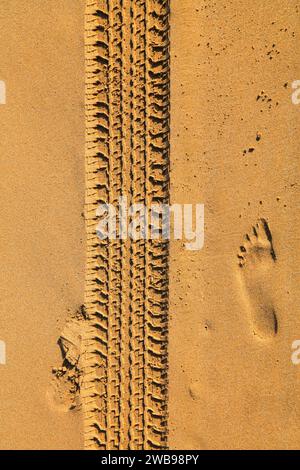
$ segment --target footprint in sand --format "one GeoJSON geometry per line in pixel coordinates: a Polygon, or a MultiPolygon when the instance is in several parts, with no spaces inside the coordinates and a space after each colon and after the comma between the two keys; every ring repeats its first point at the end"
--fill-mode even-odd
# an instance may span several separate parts
{"type": "Polygon", "coordinates": [[[58,341],[62,356],[62,363],[60,367],[52,368],[52,382],[50,387],[47,392],[47,396],[50,403],[56,410],[66,412],[70,410],[78,410],[81,405],[80,397],[81,377],[81,370],[82,336],[84,329],[85,318],[83,308],[77,311],[75,316],[71,317],[67,322],[63,331],[58,341]]]}
{"type": "Polygon", "coordinates": [[[243,244],[238,255],[241,279],[244,288],[246,300],[248,304],[253,324],[254,334],[263,339],[273,338],[278,332],[278,321],[276,309],[274,305],[274,301],[276,285],[274,283],[274,275],[276,264],[276,255],[273,244],[271,232],[266,219],[260,219],[258,223],[253,227],[250,233],[245,236],[243,244]]]}

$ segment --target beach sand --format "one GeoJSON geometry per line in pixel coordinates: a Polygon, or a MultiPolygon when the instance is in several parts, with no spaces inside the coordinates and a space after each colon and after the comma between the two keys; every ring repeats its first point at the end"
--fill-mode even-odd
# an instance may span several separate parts
{"type": "Polygon", "coordinates": [[[205,203],[205,246],[200,252],[186,251],[181,242],[171,243],[170,282],[170,378],[169,397],[170,427],[169,446],[178,449],[284,449],[299,448],[299,397],[300,369],[291,362],[292,344],[300,336],[299,303],[299,223],[298,218],[299,190],[299,108],[291,103],[292,81],[299,79],[300,69],[297,58],[299,39],[299,2],[279,1],[188,1],[172,3],[171,28],[171,105],[172,115],[171,138],[171,198],[174,203],[205,203]]]}
{"type": "Polygon", "coordinates": [[[123,2],[112,0],[114,8],[105,0],[1,1],[0,21],[0,80],[5,81],[7,91],[6,104],[0,105],[1,191],[1,219],[0,340],[6,344],[6,364],[0,364],[0,449],[165,449],[299,449],[300,402],[298,396],[300,367],[292,362],[292,343],[300,339],[299,292],[300,269],[298,205],[299,197],[299,106],[292,103],[292,83],[300,77],[298,58],[300,2],[285,0],[171,0],[171,146],[169,154],[169,122],[168,1],[162,0],[123,2]],[[116,203],[123,193],[134,203],[168,202],[180,204],[205,204],[204,248],[197,251],[187,251],[184,240],[171,241],[169,265],[167,243],[148,241],[99,241],[96,233],[98,204],[105,202],[116,203]],[[167,317],[169,287],[169,325],[167,317]]]}
{"type": "Polygon", "coordinates": [[[84,0],[75,0],[56,1],[31,0],[26,2],[12,0],[1,3],[0,63],[1,79],[6,82],[7,94],[6,104],[0,107],[1,123],[0,135],[1,159],[1,261],[0,302],[1,308],[0,339],[6,343],[6,365],[0,365],[1,382],[0,393],[0,449],[74,449],[82,447],[82,423],[80,412],[72,411],[67,413],[64,404],[50,398],[53,378],[52,367],[59,367],[62,361],[58,340],[68,318],[81,306],[84,299],[85,232],[83,213],[84,205],[84,0]]]}

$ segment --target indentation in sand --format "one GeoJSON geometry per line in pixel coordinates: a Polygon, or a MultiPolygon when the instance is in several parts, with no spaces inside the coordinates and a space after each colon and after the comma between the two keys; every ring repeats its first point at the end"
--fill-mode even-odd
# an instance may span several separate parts
{"type": "Polygon", "coordinates": [[[200,388],[200,384],[197,382],[192,382],[189,387],[188,390],[190,397],[195,401],[199,401],[200,399],[200,392],[201,392],[200,388]]]}
{"type": "Polygon", "coordinates": [[[58,343],[61,350],[62,358],[62,362],[61,366],[52,368],[52,382],[47,394],[50,404],[54,409],[65,412],[72,410],[77,410],[81,408],[80,391],[81,387],[82,369],[81,361],[82,355],[82,343],[85,321],[86,319],[84,307],[81,307],[67,322],[59,338],[58,343]]]}
{"type": "Polygon", "coordinates": [[[240,251],[238,255],[241,279],[243,287],[245,301],[249,308],[252,321],[254,334],[262,339],[273,338],[278,332],[278,320],[276,308],[274,304],[274,294],[273,290],[275,285],[273,281],[275,269],[276,257],[272,239],[272,235],[268,224],[265,219],[260,219],[258,223],[253,227],[250,233],[245,235],[244,242],[240,247],[240,251]]]}

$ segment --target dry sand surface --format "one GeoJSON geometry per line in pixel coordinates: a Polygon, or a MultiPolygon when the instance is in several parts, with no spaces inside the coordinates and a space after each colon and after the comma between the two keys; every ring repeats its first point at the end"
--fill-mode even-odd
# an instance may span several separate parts
{"type": "Polygon", "coordinates": [[[199,252],[186,252],[179,242],[171,246],[170,297],[170,431],[169,444],[171,448],[221,449],[244,448],[299,448],[299,399],[300,369],[291,363],[291,344],[300,336],[299,295],[299,216],[299,139],[300,109],[291,102],[291,83],[300,76],[298,56],[300,9],[299,2],[270,0],[266,1],[227,0],[209,1],[172,1],[171,32],[172,69],[171,80],[171,101],[172,117],[171,140],[171,197],[173,202],[205,203],[205,248],[199,252]]]}
{"type": "Polygon", "coordinates": [[[300,367],[291,363],[292,343],[300,338],[298,221],[299,175],[298,167],[300,108],[292,103],[292,82],[300,78],[297,46],[300,42],[300,2],[287,0],[171,0],[171,16],[168,12],[168,0],[26,0],[1,0],[0,4],[0,77],[7,85],[7,103],[0,106],[1,189],[2,199],[1,221],[0,340],[7,344],[6,365],[0,364],[0,449],[267,449],[299,448],[299,399],[300,367]],[[130,204],[172,203],[205,205],[205,245],[200,251],[187,251],[183,241],[141,240],[98,240],[99,203],[117,204],[123,194],[130,204]],[[171,97],[169,101],[169,49],[171,53],[171,97]],[[169,103],[171,108],[171,151],[169,147],[169,103]],[[167,38],[171,22],[171,48],[167,38]]]}
{"type": "Polygon", "coordinates": [[[25,2],[11,0],[1,1],[0,14],[0,59],[1,80],[5,80],[7,88],[7,104],[0,107],[1,123],[0,135],[1,159],[1,265],[0,298],[1,306],[0,335],[7,348],[7,364],[1,366],[0,409],[0,449],[78,448],[82,445],[81,419],[78,413],[64,413],[59,402],[47,397],[52,378],[52,367],[61,366],[61,356],[57,342],[68,316],[75,312],[84,300],[85,229],[82,216],[84,200],[84,59],[83,33],[84,29],[84,1],[29,0],[25,2]]]}

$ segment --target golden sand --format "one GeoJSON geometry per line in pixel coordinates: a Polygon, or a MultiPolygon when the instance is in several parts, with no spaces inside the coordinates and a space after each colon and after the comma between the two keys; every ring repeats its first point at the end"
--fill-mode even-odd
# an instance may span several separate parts
{"type": "Polygon", "coordinates": [[[0,356],[6,345],[6,358],[0,357],[0,449],[298,449],[300,438],[298,427],[300,408],[298,393],[300,368],[292,359],[292,345],[300,339],[298,245],[298,150],[299,106],[292,102],[292,83],[300,78],[298,57],[300,3],[287,0],[181,0],[60,0],[5,1],[0,13],[0,88],[2,195],[1,230],[1,287],[0,356]],[[117,204],[120,195],[126,195],[131,204],[176,203],[205,205],[205,244],[200,251],[187,251],[184,241],[138,240],[99,240],[96,231],[99,218],[96,211],[100,203],[117,204]]]}

